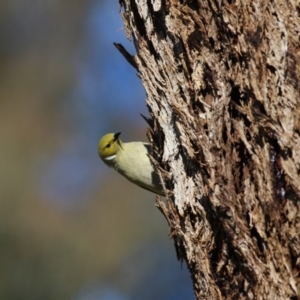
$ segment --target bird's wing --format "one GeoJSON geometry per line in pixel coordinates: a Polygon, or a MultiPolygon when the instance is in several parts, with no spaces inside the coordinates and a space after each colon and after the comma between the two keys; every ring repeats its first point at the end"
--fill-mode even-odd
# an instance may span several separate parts
{"type": "Polygon", "coordinates": [[[148,186],[142,185],[136,182],[135,183],[135,184],[144,189],[156,194],[163,196],[165,196],[165,195],[164,193],[154,189],[150,189],[148,186]]]}

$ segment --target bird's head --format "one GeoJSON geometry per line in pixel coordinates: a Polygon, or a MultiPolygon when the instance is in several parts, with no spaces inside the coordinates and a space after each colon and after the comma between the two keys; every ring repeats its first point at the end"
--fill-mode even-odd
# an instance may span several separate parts
{"type": "Polygon", "coordinates": [[[122,143],[119,137],[121,133],[119,132],[117,133],[109,133],[103,136],[100,140],[98,146],[98,152],[101,159],[108,164],[114,160],[118,152],[122,147],[122,143]]]}

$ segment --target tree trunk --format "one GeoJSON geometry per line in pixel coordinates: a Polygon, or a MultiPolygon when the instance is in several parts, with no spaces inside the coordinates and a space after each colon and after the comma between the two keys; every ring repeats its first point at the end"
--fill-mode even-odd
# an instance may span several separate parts
{"type": "Polygon", "coordinates": [[[149,122],[151,129],[149,137],[153,147],[153,160],[167,192],[167,201],[157,198],[157,205],[168,221],[179,259],[186,261],[191,274],[197,299],[300,299],[300,94],[300,4],[295,0],[275,0],[271,1],[255,0],[198,0],[120,0],[121,10],[128,38],[133,39],[137,52],[136,56],[130,56],[121,45],[116,45],[131,64],[137,69],[147,93],[147,102],[151,118],[149,122]]]}

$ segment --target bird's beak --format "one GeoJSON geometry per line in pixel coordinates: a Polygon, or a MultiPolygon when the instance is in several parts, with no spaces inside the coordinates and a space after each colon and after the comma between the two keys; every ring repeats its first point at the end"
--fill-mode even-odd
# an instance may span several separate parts
{"type": "Polygon", "coordinates": [[[114,144],[115,142],[122,148],[123,148],[122,145],[122,143],[120,139],[119,138],[119,137],[121,133],[122,132],[117,132],[119,133],[115,133],[114,136],[114,144]]]}
{"type": "Polygon", "coordinates": [[[119,133],[115,133],[114,136],[114,140],[116,141],[119,137],[121,134],[121,132],[117,132],[119,133]]]}

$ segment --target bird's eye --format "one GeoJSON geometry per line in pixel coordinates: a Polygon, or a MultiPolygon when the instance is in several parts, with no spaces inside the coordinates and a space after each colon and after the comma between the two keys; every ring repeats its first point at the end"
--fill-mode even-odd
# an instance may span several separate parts
{"type": "Polygon", "coordinates": [[[111,148],[109,147],[111,146],[109,142],[106,146],[106,148],[111,148]]]}

